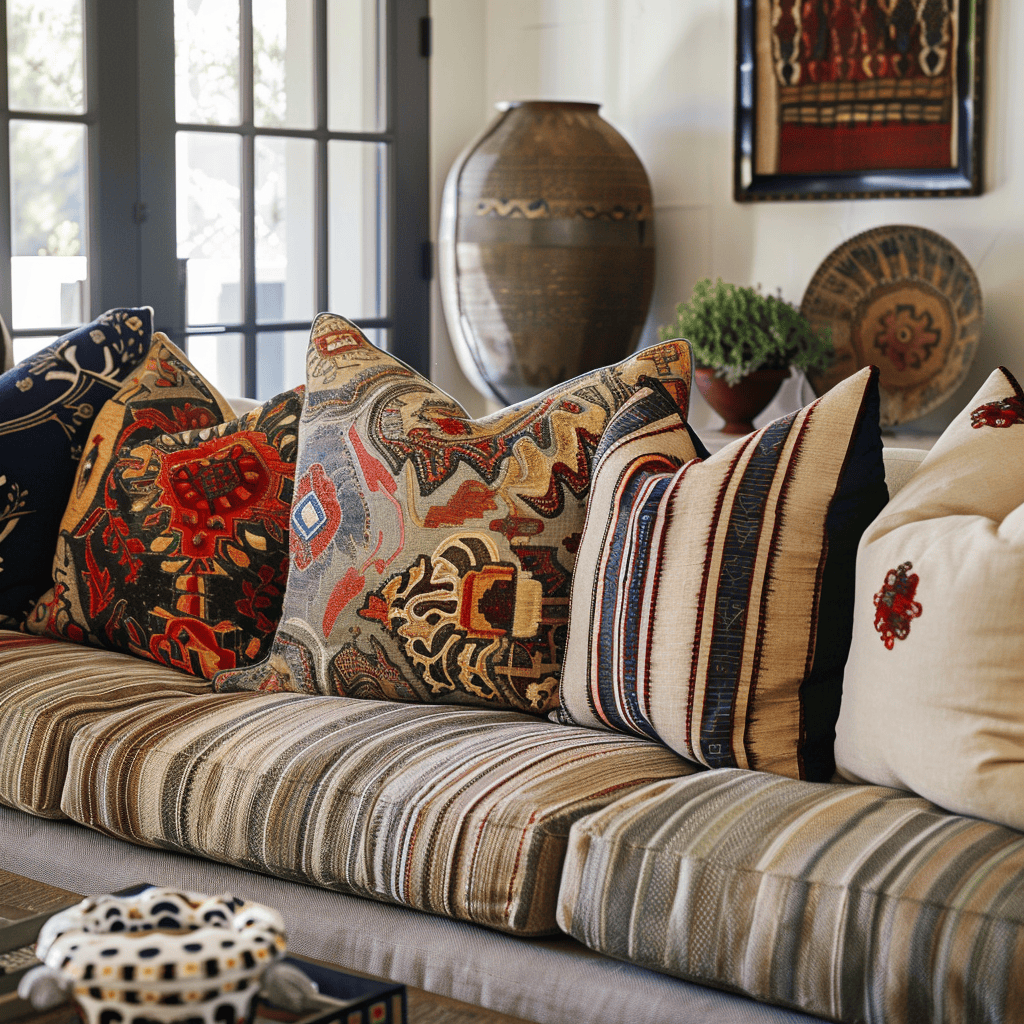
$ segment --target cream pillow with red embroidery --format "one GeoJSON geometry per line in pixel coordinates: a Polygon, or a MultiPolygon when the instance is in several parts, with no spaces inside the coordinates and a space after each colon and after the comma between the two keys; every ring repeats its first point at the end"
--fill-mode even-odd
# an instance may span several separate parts
{"type": "Polygon", "coordinates": [[[838,773],[847,779],[909,789],[948,809],[1024,829],[1024,393],[1009,371],[997,369],[964,411],[956,417],[910,479],[863,535],[858,553],[853,639],[847,664],[835,748],[838,773]]]}

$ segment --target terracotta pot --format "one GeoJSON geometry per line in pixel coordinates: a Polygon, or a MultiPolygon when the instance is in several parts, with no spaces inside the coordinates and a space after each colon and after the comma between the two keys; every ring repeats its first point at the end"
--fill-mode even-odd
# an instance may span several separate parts
{"type": "Polygon", "coordinates": [[[499,103],[501,114],[455,163],[446,182],[439,235],[440,277],[443,303],[450,334],[462,369],[483,393],[509,405],[589,370],[616,362],[634,350],[647,315],[653,285],[654,255],[651,188],[642,164],[623,137],[598,115],[598,104],[559,102],[499,103]]]}
{"type": "Polygon", "coordinates": [[[700,393],[715,412],[726,420],[721,432],[731,434],[744,435],[754,430],[753,420],[771,402],[782,383],[790,374],[790,368],[765,368],[753,371],[734,385],[730,385],[722,378],[714,376],[714,370],[706,368],[695,368],[694,380],[700,393]]]}

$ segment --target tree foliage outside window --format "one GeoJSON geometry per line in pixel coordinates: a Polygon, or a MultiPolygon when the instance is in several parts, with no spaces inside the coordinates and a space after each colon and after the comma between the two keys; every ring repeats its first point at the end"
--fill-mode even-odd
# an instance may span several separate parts
{"type": "MultiPolygon", "coordinates": [[[[85,155],[81,129],[76,126],[16,119],[16,113],[11,127],[11,177],[13,220],[12,254],[16,256],[75,256],[81,252],[84,233],[83,179],[85,155]]],[[[79,114],[84,111],[83,45],[81,0],[7,0],[9,106],[15,111],[79,114]]]]}
{"type": "Polygon", "coordinates": [[[82,0],[7,0],[9,106],[14,110],[60,113],[84,113],[82,9],[82,0]]]}

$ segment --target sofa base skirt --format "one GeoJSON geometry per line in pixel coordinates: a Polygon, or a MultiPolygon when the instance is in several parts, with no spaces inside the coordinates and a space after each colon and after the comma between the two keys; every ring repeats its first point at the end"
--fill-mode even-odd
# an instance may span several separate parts
{"type": "Polygon", "coordinates": [[[668,977],[596,954],[570,938],[524,939],[408,909],[285,881],[193,857],[131,845],[69,821],[43,819],[0,806],[0,865],[8,870],[89,896],[148,881],[211,894],[226,892],[275,907],[285,916],[291,951],[543,1024],[618,1024],[624,1020],[654,1024],[707,1024],[718,1021],[733,1024],[805,1024],[814,1018],[668,977]]]}

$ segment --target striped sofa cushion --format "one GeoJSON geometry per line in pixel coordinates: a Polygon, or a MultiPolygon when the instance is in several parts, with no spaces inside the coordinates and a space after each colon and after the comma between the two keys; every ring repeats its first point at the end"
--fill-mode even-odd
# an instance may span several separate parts
{"type": "Polygon", "coordinates": [[[693,442],[679,416],[652,392],[639,396],[610,423],[596,455],[592,497],[579,551],[570,604],[570,627],[560,691],[563,719],[580,725],[632,732],[658,739],[683,756],[710,767],[745,767],[819,780],[831,777],[833,736],[852,624],[853,576],[858,538],[887,501],[878,415],[877,370],[867,368],[839,384],[819,400],[732,443],[706,460],[686,459],[693,442]]]}
{"type": "Polygon", "coordinates": [[[152,698],[186,697],[209,692],[211,687],[207,681],[186,676],[172,669],[123,654],[88,648],[59,640],[32,637],[4,629],[0,633],[0,803],[44,817],[62,817],[59,806],[65,778],[70,744],[77,730],[108,713],[141,705],[152,698]]]}
{"type": "Polygon", "coordinates": [[[562,726],[521,713],[290,694],[237,693],[155,703],[104,719],[76,736],[62,808],[70,817],[112,835],[158,847],[189,852],[271,874],[527,934],[552,931],[559,876],[570,826],[576,819],[653,780],[684,775],[695,769],[656,743],[562,726]]]}
{"type": "Polygon", "coordinates": [[[885,1024],[982,1024],[1024,1019],[1024,836],[1005,827],[944,813],[921,798],[881,787],[806,783],[737,769],[724,769],[644,787],[574,825],[559,898],[558,921],[564,929],[591,948],[668,974],[745,993],[757,999],[843,1021],[885,1024]]]}

